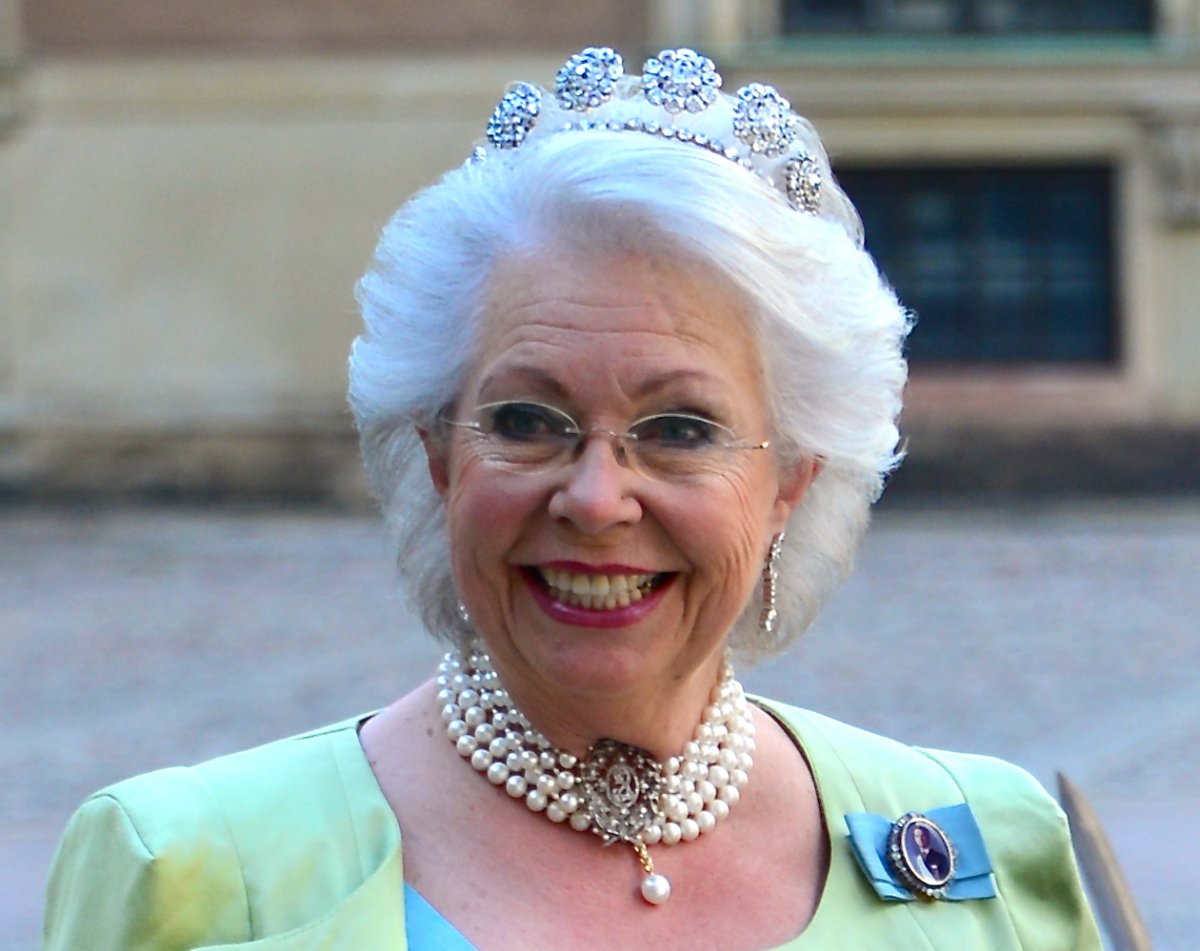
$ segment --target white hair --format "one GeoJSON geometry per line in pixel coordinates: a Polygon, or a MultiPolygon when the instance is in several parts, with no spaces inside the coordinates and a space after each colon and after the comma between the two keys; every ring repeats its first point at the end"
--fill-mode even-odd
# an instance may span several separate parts
{"type": "Polygon", "coordinates": [[[349,399],[358,425],[368,480],[393,533],[402,583],[431,633],[461,645],[475,635],[458,612],[443,507],[429,477],[417,426],[429,427],[456,398],[471,360],[490,274],[499,260],[525,251],[568,248],[601,254],[617,251],[686,262],[730,287],[744,304],[766,373],[775,448],[783,465],[804,458],[820,459],[820,472],[790,519],[778,567],[776,634],[768,639],[758,628],[759,605],[752,598],[730,636],[735,649],[752,658],[781,651],[810,625],[824,600],[847,575],[886,476],[899,462],[897,419],[907,371],[901,348],[911,321],[861,245],[858,215],[834,182],[816,133],[805,125],[805,147],[823,169],[822,216],[795,210],[779,192],[736,163],[702,148],[638,131],[578,130],[530,137],[520,148],[496,152],[452,171],[403,206],[384,229],[372,266],[357,287],[366,330],[352,346],[349,399]]]}

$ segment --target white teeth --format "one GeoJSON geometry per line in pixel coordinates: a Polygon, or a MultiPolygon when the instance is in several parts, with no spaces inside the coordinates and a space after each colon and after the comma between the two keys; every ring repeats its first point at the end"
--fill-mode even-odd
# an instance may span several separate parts
{"type": "Polygon", "coordinates": [[[550,567],[539,569],[542,577],[557,599],[571,605],[592,609],[612,609],[625,606],[641,600],[648,591],[655,575],[651,574],[586,574],[550,567]]]}

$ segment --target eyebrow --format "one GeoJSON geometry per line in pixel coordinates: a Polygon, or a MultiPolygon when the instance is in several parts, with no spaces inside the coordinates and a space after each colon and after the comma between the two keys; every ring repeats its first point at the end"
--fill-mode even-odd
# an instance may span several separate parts
{"type": "Polygon", "coordinates": [[[539,391],[563,399],[568,395],[566,389],[558,379],[537,365],[517,363],[503,366],[500,372],[485,376],[480,385],[480,393],[485,392],[498,381],[513,381],[528,385],[539,391]]]}
{"type": "MultiPolygon", "coordinates": [[[[479,391],[484,392],[498,380],[513,381],[531,386],[540,393],[568,401],[571,396],[563,382],[539,365],[518,363],[503,367],[501,372],[484,378],[479,391]]],[[[679,382],[693,382],[708,384],[713,383],[713,376],[702,371],[686,369],[677,369],[654,374],[641,381],[632,394],[634,398],[644,398],[679,382]]]]}

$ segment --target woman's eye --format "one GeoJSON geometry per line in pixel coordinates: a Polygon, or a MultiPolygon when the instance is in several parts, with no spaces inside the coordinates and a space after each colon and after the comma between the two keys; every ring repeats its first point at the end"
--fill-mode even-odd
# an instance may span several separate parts
{"type": "Polygon", "coordinates": [[[701,448],[713,445],[717,442],[720,428],[717,424],[699,417],[681,414],[663,414],[646,419],[637,424],[634,433],[640,443],[647,443],[668,448],[701,448]]]}
{"type": "Polygon", "coordinates": [[[552,409],[535,404],[514,402],[497,405],[491,408],[487,431],[503,438],[515,440],[531,440],[560,437],[569,427],[565,417],[552,409]]]}

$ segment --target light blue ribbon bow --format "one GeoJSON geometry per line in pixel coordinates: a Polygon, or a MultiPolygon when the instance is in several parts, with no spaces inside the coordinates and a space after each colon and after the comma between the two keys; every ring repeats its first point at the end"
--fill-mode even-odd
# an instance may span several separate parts
{"type": "MultiPolygon", "coordinates": [[[[921,813],[939,826],[950,840],[956,850],[955,875],[945,889],[944,900],[955,901],[994,898],[997,894],[993,877],[991,861],[977,823],[968,805],[963,803],[921,813]]],[[[862,870],[880,898],[892,901],[913,901],[916,896],[901,880],[891,867],[887,859],[889,837],[894,821],[876,814],[861,812],[845,815],[852,848],[862,870]]]]}

